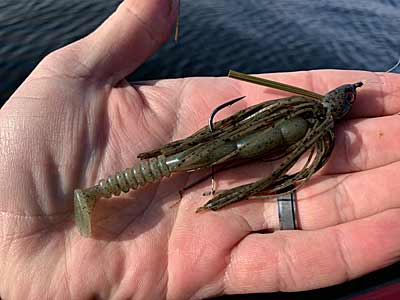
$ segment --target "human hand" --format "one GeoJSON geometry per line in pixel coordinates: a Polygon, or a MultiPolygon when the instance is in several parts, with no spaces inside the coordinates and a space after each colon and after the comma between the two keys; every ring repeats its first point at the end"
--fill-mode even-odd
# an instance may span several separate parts
{"type": "MultiPolygon", "coordinates": [[[[279,229],[275,202],[258,200],[243,201],[220,211],[195,214],[195,209],[205,203],[207,198],[201,196],[208,184],[200,185],[186,192],[181,200],[177,192],[197,176],[193,173],[177,175],[148,187],[112,199],[100,200],[95,211],[94,238],[82,238],[73,224],[73,189],[93,185],[99,179],[132,165],[138,154],[173,140],[185,137],[206,124],[209,113],[218,104],[241,95],[247,95],[246,101],[220,112],[221,118],[244,106],[278,97],[276,91],[225,78],[193,78],[153,81],[131,86],[123,78],[136,68],[166,40],[176,17],[176,1],[169,10],[169,0],[135,1],[126,0],[115,14],[90,36],[48,56],[0,110],[0,149],[2,156],[0,171],[0,190],[2,197],[0,204],[0,296],[5,299],[85,299],[89,298],[176,299],[203,298],[225,293],[240,293],[305,290],[343,282],[397,261],[400,249],[399,184],[397,178],[400,174],[398,144],[400,100],[399,75],[383,74],[377,77],[384,83],[363,88],[348,119],[338,124],[336,148],[328,165],[298,192],[298,217],[303,231],[277,231],[272,234],[263,234],[259,231],[279,229]]],[[[371,73],[347,71],[314,71],[271,75],[267,77],[323,93],[339,85],[378,76],[371,73]]],[[[217,176],[220,189],[230,186],[234,175],[217,176]]]]}

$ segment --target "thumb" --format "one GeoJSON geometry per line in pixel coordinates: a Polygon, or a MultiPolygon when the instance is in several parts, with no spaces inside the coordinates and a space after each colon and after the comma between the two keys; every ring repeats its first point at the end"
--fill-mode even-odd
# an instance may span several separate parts
{"type": "Polygon", "coordinates": [[[83,39],[77,42],[74,46],[78,48],[80,59],[89,70],[90,74],[101,80],[104,80],[113,84],[119,81],[132,72],[144,62],[149,57],[154,54],[167,39],[171,32],[178,13],[179,0],[125,0],[111,16],[95,31],[83,39]]]}

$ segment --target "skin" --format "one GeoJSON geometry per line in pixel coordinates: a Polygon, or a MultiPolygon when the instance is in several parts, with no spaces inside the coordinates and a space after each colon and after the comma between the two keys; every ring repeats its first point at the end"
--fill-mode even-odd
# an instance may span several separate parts
{"type": "MultiPolygon", "coordinates": [[[[271,234],[263,234],[257,231],[278,229],[276,204],[272,201],[250,200],[233,205],[220,211],[195,214],[195,209],[208,200],[201,194],[211,188],[208,181],[185,192],[181,202],[176,192],[195,179],[198,174],[182,174],[115,199],[99,201],[94,222],[94,238],[87,239],[80,236],[73,223],[73,189],[93,185],[97,180],[137,162],[137,154],[190,134],[205,125],[212,109],[223,102],[242,95],[247,95],[245,100],[219,113],[219,117],[224,117],[246,106],[288,94],[225,78],[192,78],[154,81],[132,86],[122,79],[153,54],[168,37],[176,17],[176,2],[170,12],[167,0],[127,1],[93,34],[46,57],[0,111],[0,195],[0,297],[6,299],[197,299],[222,294],[305,290],[337,284],[360,276],[398,261],[400,253],[400,181],[399,123],[400,99],[400,75],[349,71],[317,71],[270,75],[266,77],[323,93],[340,85],[365,79],[382,82],[368,84],[360,90],[356,103],[347,119],[337,125],[337,141],[334,153],[327,166],[298,192],[298,214],[302,231],[277,231],[271,234]]],[[[239,173],[217,175],[218,190],[235,186],[239,173]]],[[[269,170],[247,167],[246,173],[263,176],[269,170]]]]}

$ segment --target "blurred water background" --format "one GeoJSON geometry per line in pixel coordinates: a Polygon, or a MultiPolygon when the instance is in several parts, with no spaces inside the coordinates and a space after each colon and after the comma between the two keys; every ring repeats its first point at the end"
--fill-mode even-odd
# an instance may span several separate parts
{"type": "MultiPolygon", "coordinates": [[[[338,0],[334,1],[322,0],[299,1],[295,0],[203,0],[199,1],[181,0],[181,29],[179,42],[169,41],[162,49],[131,76],[131,80],[157,79],[187,76],[226,75],[229,69],[252,73],[289,71],[330,68],[384,71],[396,63],[400,54],[400,20],[399,16],[400,0],[362,0],[356,1],[338,0]]],[[[121,1],[117,0],[71,0],[67,1],[53,0],[0,0],[0,107],[42,58],[48,53],[82,37],[94,29],[113,12],[121,1]]],[[[358,280],[335,287],[298,294],[297,298],[292,294],[289,298],[283,294],[273,294],[274,299],[336,299],[376,286],[399,280],[399,263],[358,280]]]]}
{"type": "MultiPolygon", "coordinates": [[[[187,76],[226,75],[229,69],[253,73],[304,70],[324,68],[361,69],[374,71],[387,69],[395,63],[399,56],[400,19],[398,15],[400,2],[395,0],[363,0],[355,1],[339,0],[335,1],[321,0],[298,1],[294,0],[217,0],[203,0],[199,1],[181,0],[181,32],[179,44],[171,40],[132,76],[133,80],[154,79],[187,76]]],[[[68,1],[52,0],[0,0],[0,106],[12,93],[44,56],[51,51],[78,39],[94,29],[113,12],[121,0],[72,0],[68,1]]]]}

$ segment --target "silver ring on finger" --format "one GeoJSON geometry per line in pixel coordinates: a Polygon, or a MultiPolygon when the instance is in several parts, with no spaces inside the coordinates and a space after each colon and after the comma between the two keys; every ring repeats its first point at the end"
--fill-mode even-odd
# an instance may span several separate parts
{"type": "Polygon", "coordinates": [[[294,230],[298,229],[297,215],[296,200],[296,191],[284,195],[278,196],[278,212],[279,218],[280,230],[294,230]]]}

